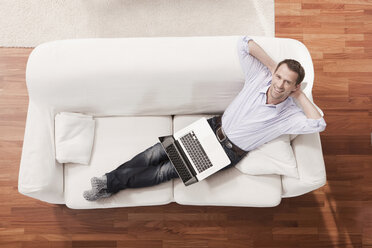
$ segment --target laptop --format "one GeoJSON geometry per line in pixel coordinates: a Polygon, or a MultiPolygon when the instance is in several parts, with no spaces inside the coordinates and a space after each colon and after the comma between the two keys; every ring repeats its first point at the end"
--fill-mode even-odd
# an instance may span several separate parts
{"type": "Polygon", "coordinates": [[[166,153],[181,179],[186,186],[193,184],[204,179],[230,164],[230,160],[209,124],[206,118],[202,116],[202,118],[183,128],[172,135],[159,137],[159,139],[166,153]]]}

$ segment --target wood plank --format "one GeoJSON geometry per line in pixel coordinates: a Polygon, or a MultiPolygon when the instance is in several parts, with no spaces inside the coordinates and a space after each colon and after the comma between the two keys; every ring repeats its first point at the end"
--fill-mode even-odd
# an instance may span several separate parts
{"type": "Polygon", "coordinates": [[[338,71],[347,72],[372,72],[372,59],[349,59],[347,60],[338,60],[333,62],[329,62],[324,65],[324,72],[340,72],[338,71]]]}

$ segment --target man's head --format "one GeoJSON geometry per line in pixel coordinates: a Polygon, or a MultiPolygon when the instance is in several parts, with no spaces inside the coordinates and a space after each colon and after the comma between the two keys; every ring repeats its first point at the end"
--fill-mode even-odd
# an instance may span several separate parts
{"type": "Polygon", "coordinates": [[[275,104],[279,103],[285,100],[289,95],[300,87],[300,83],[301,83],[305,75],[304,69],[298,61],[290,59],[287,59],[280,62],[277,66],[274,72],[272,79],[272,83],[269,89],[270,98],[275,102],[275,104]]]}

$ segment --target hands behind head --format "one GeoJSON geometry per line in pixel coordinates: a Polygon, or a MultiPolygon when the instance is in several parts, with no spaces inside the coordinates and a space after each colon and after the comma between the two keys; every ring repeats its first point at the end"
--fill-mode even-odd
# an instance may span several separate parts
{"type": "Polygon", "coordinates": [[[294,98],[295,99],[296,99],[303,93],[301,89],[301,83],[297,85],[295,90],[293,91],[292,92],[289,96],[294,98]]]}

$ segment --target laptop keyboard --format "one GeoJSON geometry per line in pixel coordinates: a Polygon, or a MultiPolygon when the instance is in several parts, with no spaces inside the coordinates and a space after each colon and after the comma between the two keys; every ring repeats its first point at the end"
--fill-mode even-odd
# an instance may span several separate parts
{"type": "Polygon", "coordinates": [[[180,139],[182,143],[185,147],[192,160],[198,171],[200,173],[213,166],[212,165],[212,164],[208,157],[199,141],[196,136],[194,132],[193,131],[189,133],[180,138],[180,139]]]}
{"type": "Polygon", "coordinates": [[[185,166],[181,158],[173,144],[171,145],[169,145],[166,149],[166,151],[172,163],[175,167],[179,175],[183,182],[186,182],[192,178],[192,176],[185,166]]]}

